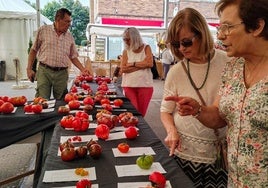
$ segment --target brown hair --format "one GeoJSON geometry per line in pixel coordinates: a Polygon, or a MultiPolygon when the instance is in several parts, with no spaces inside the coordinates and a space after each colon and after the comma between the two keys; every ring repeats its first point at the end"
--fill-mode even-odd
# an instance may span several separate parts
{"type": "Polygon", "coordinates": [[[259,28],[259,20],[264,20],[265,24],[264,28],[260,35],[260,36],[266,38],[264,39],[268,40],[268,1],[266,0],[220,0],[216,5],[215,9],[219,17],[221,16],[221,12],[228,6],[233,5],[237,5],[238,7],[238,14],[244,23],[246,32],[250,33],[250,32],[259,28]]]}
{"type": "MultiPolygon", "coordinates": [[[[166,43],[176,42],[181,40],[178,35],[179,31],[184,27],[189,27],[190,30],[198,37],[201,42],[200,43],[199,54],[206,55],[210,53],[214,46],[214,43],[212,35],[208,27],[208,25],[204,17],[196,10],[192,8],[185,8],[177,13],[177,14],[172,20],[168,28],[166,43]]],[[[172,52],[177,58],[182,59],[183,57],[182,53],[180,52],[178,48],[176,48],[171,45],[170,48],[172,52]]]]}

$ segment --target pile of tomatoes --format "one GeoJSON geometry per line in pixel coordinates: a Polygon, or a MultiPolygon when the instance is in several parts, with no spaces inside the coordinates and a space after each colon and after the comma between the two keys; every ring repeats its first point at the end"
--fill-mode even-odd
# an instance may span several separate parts
{"type": "Polygon", "coordinates": [[[87,131],[86,130],[88,129],[89,125],[89,116],[86,112],[82,111],[78,111],[74,114],[76,115],[67,115],[62,117],[60,121],[60,125],[65,128],[72,129],[77,132],[87,131]]]}
{"type": "Polygon", "coordinates": [[[24,96],[9,97],[7,96],[0,96],[0,113],[7,114],[9,114],[13,112],[14,111],[14,107],[18,106],[22,106],[27,102],[27,98],[24,96]]]}

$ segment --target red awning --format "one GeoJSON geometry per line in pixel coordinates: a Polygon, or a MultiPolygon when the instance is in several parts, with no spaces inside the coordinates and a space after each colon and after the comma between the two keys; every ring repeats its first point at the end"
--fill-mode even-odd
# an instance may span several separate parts
{"type": "Polygon", "coordinates": [[[210,25],[214,27],[220,26],[219,25],[219,23],[207,23],[210,25]]]}
{"type": "Polygon", "coordinates": [[[122,25],[139,26],[147,26],[158,27],[162,27],[164,25],[164,21],[162,20],[156,20],[134,19],[117,18],[113,18],[103,17],[102,20],[102,24],[117,25],[122,25]]]}

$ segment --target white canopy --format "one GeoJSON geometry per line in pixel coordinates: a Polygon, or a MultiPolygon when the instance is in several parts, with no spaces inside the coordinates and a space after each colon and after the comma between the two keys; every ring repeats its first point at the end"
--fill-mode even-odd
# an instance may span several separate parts
{"type": "MultiPolygon", "coordinates": [[[[100,36],[109,37],[118,37],[122,36],[123,32],[126,28],[130,27],[132,26],[120,26],[116,25],[100,24],[88,24],[86,30],[86,34],[88,39],[89,37],[89,35],[95,34],[100,36]]],[[[140,32],[142,36],[155,37],[156,34],[160,34],[160,35],[166,31],[166,29],[162,27],[147,27],[135,26],[140,32]]],[[[215,35],[216,31],[216,28],[210,25],[208,25],[209,28],[213,35],[215,35]]]]}
{"type": "MultiPolygon", "coordinates": [[[[34,33],[37,29],[37,11],[25,2],[22,0],[0,0],[0,53],[0,60],[6,62],[6,75],[14,77],[16,76],[15,66],[13,60],[17,58],[20,62],[20,67],[21,72],[20,77],[22,78],[26,78],[26,70],[28,54],[29,40],[34,40],[34,33]]],[[[53,24],[49,19],[42,15],[40,15],[40,25],[49,24],[53,24]]]]}
{"type": "MultiPolygon", "coordinates": [[[[89,38],[89,35],[95,34],[100,36],[109,37],[118,37],[122,36],[124,30],[131,26],[121,26],[113,25],[95,24],[88,24],[86,30],[87,38],[89,38]]],[[[160,34],[166,31],[166,29],[161,27],[145,27],[135,26],[140,32],[142,36],[154,37],[157,35],[155,34],[160,34]]]]}

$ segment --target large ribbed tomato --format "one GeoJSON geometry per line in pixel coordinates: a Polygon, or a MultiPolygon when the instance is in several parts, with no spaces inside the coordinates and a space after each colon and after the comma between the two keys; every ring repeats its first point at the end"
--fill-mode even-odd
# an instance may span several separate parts
{"type": "Polygon", "coordinates": [[[96,128],[95,130],[95,134],[99,139],[103,139],[104,140],[108,139],[110,131],[109,127],[107,125],[103,124],[99,124],[96,128]]]}

